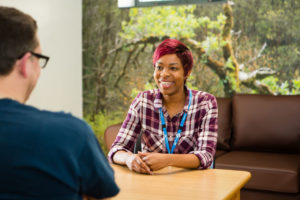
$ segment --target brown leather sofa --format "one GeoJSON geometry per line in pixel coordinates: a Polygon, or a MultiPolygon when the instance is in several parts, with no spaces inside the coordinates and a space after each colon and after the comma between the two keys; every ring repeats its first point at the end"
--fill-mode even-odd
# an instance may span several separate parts
{"type": "MultiPolygon", "coordinates": [[[[241,170],[245,170],[251,172],[252,177],[241,192],[241,200],[300,200],[300,95],[292,96],[275,96],[244,94],[240,94],[230,98],[217,98],[219,113],[219,119],[218,140],[215,164],[215,168],[241,170]]],[[[105,142],[109,150],[122,124],[115,124],[107,128],[105,132],[105,142]]]]}
{"type": "Polygon", "coordinates": [[[244,94],[240,94],[230,98],[217,98],[219,111],[219,126],[217,151],[215,163],[215,168],[227,169],[244,170],[251,172],[252,177],[241,192],[241,199],[262,200],[274,199],[275,200],[295,199],[300,200],[300,95],[292,96],[275,96],[244,94]]]}

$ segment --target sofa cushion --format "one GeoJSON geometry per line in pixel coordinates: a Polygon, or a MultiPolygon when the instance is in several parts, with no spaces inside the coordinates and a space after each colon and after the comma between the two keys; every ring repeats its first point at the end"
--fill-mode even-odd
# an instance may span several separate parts
{"type": "Polygon", "coordinates": [[[111,147],[116,138],[117,135],[122,125],[122,123],[118,123],[120,124],[116,124],[108,126],[105,131],[104,136],[105,143],[108,150],[110,150],[111,147]]]}
{"type": "Polygon", "coordinates": [[[281,96],[259,95],[243,94],[245,95],[234,95],[233,100],[233,149],[239,150],[256,151],[296,153],[300,153],[300,95],[290,96],[281,96]]]}
{"type": "Polygon", "coordinates": [[[224,150],[229,150],[230,148],[231,129],[232,121],[232,102],[231,98],[217,98],[218,108],[218,132],[217,149],[224,150]]]}
{"type": "Polygon", "coordinates": [[[278,192],[295,193],[299,193],[300,161],[300,154],[292,154],[262,153],[256,152],[236,151],[232,151],[221,156],[216,159],[215,164],[215,168],[226,169],[243,170],[251,172],[251,178],[249,182],[245,185],[245,188],[250,189],[264,190],[278,192]]]}
{"type": "Polygon", "coordinates": [[[217,150],[215,156],[215,158],[217,158],[225,154],[226,153],[228,153],[228,151],[221,150],[217,150]]]}
{"type": "Polygon", "coordinates": [[[266,191],[256,190],[244,189],[244,187],[241,191],[240,195],[240,199],[245,200],[300,200],[300,193],[296,194],[290,193],[283,193],[266,191]]]}

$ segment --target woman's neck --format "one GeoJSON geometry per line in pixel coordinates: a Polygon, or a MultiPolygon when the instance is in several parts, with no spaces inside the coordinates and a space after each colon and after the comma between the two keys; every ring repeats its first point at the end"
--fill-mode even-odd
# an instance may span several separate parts
{"type": "Polygon", "coordinates": [[[168,114],[172,117],[181,111],[182,111],[183,107],[184,107],[186,98],[186,94],[184,88],[183,88],[182,92],[172,95],[163,95],[163,103],[167,110],[168,114]]]}

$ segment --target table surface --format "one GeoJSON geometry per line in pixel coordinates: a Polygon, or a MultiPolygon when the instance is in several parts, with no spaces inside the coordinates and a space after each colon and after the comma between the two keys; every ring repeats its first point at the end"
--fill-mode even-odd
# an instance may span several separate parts
{"type": "Polygon", "coordinates": [[[215,169],[197,170],[192,170],[172,167],[168,167],[158,171],[151,175],[140,174],[130,171],[127,167],[114,164],[112,164],[112,168],[114,169],[116,182],[120,188],[120,193],[112,199],[132,200],[137,199],[141,199],[145,200],[149,199],[153,200],[160,199],[168,200],[196,199],[202,199],[206,200],[215,199],[234,199],[237,194],[239,196],[240,189],[247,183],[251,176],[250,172],[243,171],[215,169]]]}

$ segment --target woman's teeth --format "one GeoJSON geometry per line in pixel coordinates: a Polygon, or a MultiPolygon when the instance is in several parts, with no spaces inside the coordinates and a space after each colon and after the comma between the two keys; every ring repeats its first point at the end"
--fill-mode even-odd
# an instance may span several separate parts
{"type": "Polygon", "coordinates": [[[161,86],[166,87],[168,87],[172,85],[174,83],[172,82],[161,82],[161,84],[160,82],[161,86]]]}

